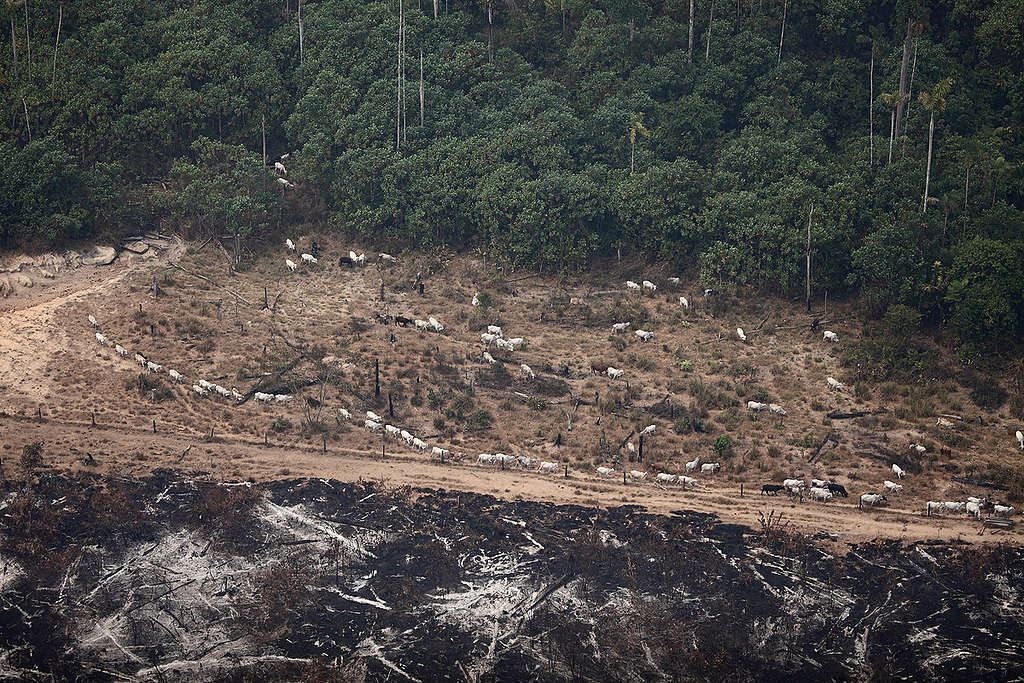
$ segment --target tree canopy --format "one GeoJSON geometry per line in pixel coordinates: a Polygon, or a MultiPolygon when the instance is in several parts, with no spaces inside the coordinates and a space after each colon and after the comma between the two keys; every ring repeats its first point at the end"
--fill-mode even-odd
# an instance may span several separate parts
{"type": "Polygon", "coordinates": [[[300,0],[90,1],[3,5],[0,141],[1,246],[54,241],[175,221],[192,229],[259,237],[287,203],[291,217],[324,219],[331,227],[387,245],[475,247],[515,266],[576,270],[620,249],[696,272],[705,282],[795,296],[801,292],[810,203],[814,290],[862,295],[879,316],[891,305],[910,305],[932,324],[947,319],[965,341],[1022,334],[1024,303],[1015,285],[1024,275],[1024,57],[1024,18],[1017,0],[984,3],[859,0],[719,4],[698,0],[690,55],[689,1],[520,0],[506,3],[446,1],[404,4],[347,0],[304,2],[300,0]],[[286,151],[294,192],[284,193],[263,166],[264,137],[270,165],[286,151]],[[928,163],[929,124],[934,116],[934,150],[928,163]]]}

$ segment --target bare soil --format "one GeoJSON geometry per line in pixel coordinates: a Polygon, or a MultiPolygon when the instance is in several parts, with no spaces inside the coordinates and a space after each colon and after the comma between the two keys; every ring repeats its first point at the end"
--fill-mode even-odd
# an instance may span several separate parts
{"type": "MultiPolygon", "coordinates": [[[[985,534],[976,520],[924,517],[924,502],[995,493],[1019,507],[1020,491],[994,492],[951,482],[950,475],[1009,471],[1019,478],[1020,454],[1012,433],[1019,427],[1005,412],[982,412],[942,372],[926,385],[829,392],[825,377],[845,378],[839,354],[862,333],[853,309],[830,302],[825,327],[839,333],[840,344],[824,343],[798,305],[770,298],[703,299],[694,284],[672,288],[665,273],[632,264],[574,281],[504,274],[474,256],[401,255],[399,265],[351,269],[337,265],[337,255],[359,247],[322,238],[320,264],[288,272],[284,247],[232,271],[216,248],[179,247],[158,259],[71,271],[7,299],[0,321],[0,454],[10,477],[25,443],[43,442],[45,464],[62,469],[138,475],[167,466],[223,480],[273,481],[291,475],[377,481],[487,493],[502,498],[607,506],[638,503],[655,512],[693,510],[717,514],[725,521],[755,526],[758,511],[780,508],[800,531],[836,534],[842,543],[881,538],[1021,542],[1021,530],[985,534]],[[826,505],[759,496],[760,485],[791,477],[831,479],[846,486],[851,496],[826,505]],[[367,408],[432,444],[466,456],[461,463],[444,463],[361,428],[367,408]],[[294,394],[292,403],[267,405],[197,396],[189,387],[200,378],[246,393],[258,387],[294,394]],[[521,455],[560,463],[559,476],[478,467],[474,459],[481,452],[521,455]],[[693,458],[723,464],[717,476],[702,475],[696,491],[661,487],[651,481],[657,472],[681,473],[693,458]],[[509,372],[497,376],[482,358],[481,331],[498,323],[508,337],[525,337],[523,348],[511,353],[489,348],[509,372]],[[880,492],[894,460],[910,473],[887,508],[859,511],[856,502],[862,492],[880,492]],[[375,313],[441,320],[443,335],[377,323],[375,313]],[[164,374],[146,373],[141,391],[134,352],[186,376],[187,384],[176,385],[164,374]],[[128,360],[97,344],[87,315],[94,314],[104,335],[130,350],[128,360]],[[782,419],[744,409],[749,399],[781,403],[789,414],[782,419]],[[621,318],[655,333],[651,342],[610,331],[621,318]],[[653,423],[657,432],[644,440],[644,461],[632,463],[623,441],[639,446],[638,431],[653,423]],[[660,285],[655,295],[630,294],[624,280],[650,279],[660,285]],[[591,361],[625,369],[622,381],[590,374],[591,361]],[[829,420],[829,411],[877,410],[880,414],[849,420],[829,420]],[[623,485],[622,469],[649,471],[647,483],[623,485]],[[961,414],[952,431],[935,426],[937,414],[961,414]],[[475,292],[488,292],[494,303],[486,310],[470,305],[475,292]],[[593,470],[598,465],[614,466],[618,477],[602,481],[593,470]],[[673,428],[686,415],[704,431],[673,428]],[[719,456],[711,446],[724,435],[732,444],[719,456]],[[835,435],[812,463],[814,449],[830,431],[835,435]],[[379,360],[381,394],[374,395],[374,363],[379,360]],[[412,289],[416,274],[423,273],[424,296],[412,289]],[[923,457],[910,452],[911,442],[929,447],[923,457]],[[295,361],[299,364],[279,379],[273,372],[295,361]],[[534,369],[536,380],[519,373],[521,362],[534,369]],[[679,294],[695,304],[688,312],[678,305],[679,294]],[[216,284],[170,267],[172,261],[216,284]],[[155,298],[149,292],[154,276],[163,294],[155,298]],[[339,418],[340,407],[353,412],[352,423],[339,418]],[[737,339],[736,326],[746,330],[747,342],[737,339]],[[273,310],[263,309],[264,287],[273,310]]],[[[303,237],[298,253],[311,249],[303,237]]]]}

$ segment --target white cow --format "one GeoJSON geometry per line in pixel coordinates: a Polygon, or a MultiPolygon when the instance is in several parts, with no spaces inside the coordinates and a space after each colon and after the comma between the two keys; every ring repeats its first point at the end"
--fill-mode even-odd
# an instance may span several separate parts
{"type": "Polygon", "coordinates": [[[884,480],[884,487],[888,493],[898,493],[903,490],[903,486],[889,480],[884,480]]]}
{"type": "Polygon", "coordinates": [[[108,343],[108,338],[98,332],[94,334],[97,341],[100,345],[106,346],[108,343]]]}
{"type": "Polygon", "coordinates": [[[492,464],[494,460],[494,455],[487,453],[483,453],[478,455],[478,464],[483,465],[488,465],[492,464]]]}
{"type": "Polygon", "coordinates": [[[996,515],[1007,516],[1013,513],[1015,507],[995,504],[994,507],[994,512],[996,515]]]}
{"type": "Polygon", "coordinates": [[[747,402],[748,409],[752,411],[762,411],[769,407],[767,404],[751,400],[747,402]]]}
{"type": "Polygon", "coordinates": [[[382,429],[382,425],[378,422],[371,419],[366,419],[364,422],[365,427],[370,431],[376,433],[382,429]]]}
{"type": "Polygon", "coordinates": [[[769,406],[769,410],[773,413],[777,414],[781,416],[785,416],[788,414],[782,406],[778,404],[770,403],[769,406]]]}
{"type": "Polygon", "coordinates": [[[488,345],[489,345],[495,342],[498,336],[488,333],[481,333],[481,341],[488,345]]]}
{"type": "Polygon", "coordinates": [[[607,477],[614,476],[615,472],[613,468],[605,467],[601,466],[596,468],[598,475],[603,477],[607,477]]]}
{"type": "Polygon", "coordinates": [[[376,422],[382,422],[382,418],[379,415],[372,411],[366,411],[367,418],[376,422]]]}
{"type": "Polygon", "coordinates": [[[256,401],[265,402],[271,402],[274,400],[274,396],[271,394],[263,392],[255,392],[253,397],[256,401]]]}
{"type": "Polygon", "coordinates": [[[680,474],[679,481],[684,487],[688,486],[692,488],[698,484],[698,480],[694,478],[683,475],[680,474]]]}
{"type": "Polygon", "coordinates": [[[496,337],[503,337],[503,332],[501,326],[492,325],[488,325],[487,330],[488,333],[493,335],[496,337]]]}
{"type": "Polygon", "coordinates": [[[127,349],[118,344],[115,344],[115,349],[116,353],[122,357],[127,357],[128,353],[127,349]]]}
{"type": "Polygon", "coordinates": [[[898,478],[902,479],[905,475],[905,471],[901,467],[894,463],[892,465],[892,471],[898,478]]]}
{"type": "Polygon", "coordinates": [[[635,335],[643,341],[646,342],[650,340],[653,336],[653,333],[648,331],[642,330],[636,330],[635,335]]]}
{"type": "Polygon", "coordinates": [[[939,417],[937,420],[936,426],[940,426],[946,428],[953,428],[954,424],[950,421],[944,418],[939,417]]]}
{"type": "Polygon", "coordinates": [[[94,316],[90,314],[88,316],[88,321],[90,325],[96,328],[98,328],[98,323],[94,316]]]}
{"type": "Polygon", "coordinates": [[[679,304],[685,309],[689,309],[690,305],[686,297],[680,296],[679,299],[679,304]]]}
{"type": "Polygon", "coordinates": [[[532,379],[535,379],[535,374],[531,367],[526,364],[521,364],[520,369],[523,375],[532,379]]]}
{"type": "Polygon", "coordinates": [[[677,475],[666,473],[659,473],[656,478],[660,482],[668,484],[676,482],[677,478],[677,475]]]}
{"type": "Polygon", "coordinates": [[[286,175],[287,173],[286,167],[280,162],[274,162],[274,169],[282,175],[286,175]]]}
{"type": "Polygon", "coordinates": [[[909,449],[915,450],[918,454],[922,454],[926,452],[926,447],[918,444],[911,444],[909,449]]]}
{"type": "Polygon", "coordinates": [[[1018,429],[1016,432],[1016,437],[1020,445],[1020,449],[1024,451],[1024,433],[1018,429]]]}
{"type": "Polygon", "coordinates": [[[342,408],[339,408],[339,414],[344,418],[347,420],[351,420],[352,416],[351,412],[346,409],[342,408]]]}
{"type": "Polygon", "coordinates": [[[861,505],[866,504],[872,507],[888,500],[885,495],[864,493],[860,499],[861,505]]]}
{"type": "Polygon", "coordinates": [[[291,272],[295,272],[297,268],[297,264],[290,259],[285,258],[285,262],[287,267],[291,272]]]}
{"type": "Polygon", "coordinates": [[[834,378],[832,377],[827,377],[827,383],[829,388],[836,391],[842,391],[844,385],[834,378]]]}
{"type": "Polygon", "coordinates": [[[973,516],[978,519],[982,518],[981,517],[981,507],[980,503],[968,500],[965,507],[967,513],[973,516]]]}
{"type": "Polygon", "coordinates": [[[436,446],[431,448],[431,455],[440,458],[446,457],[450,455],[450,450],[446,449],[442,449],[436,446]]]}
{"type": "Polygon", "coordinates": [[[612,324],[613,332],[617,333],[623,332],[630,326],[631,322],[621,322],[612,324]]]}
{"type": "Polygon", "coordinates": [[[720,463],[706,463],[701,465],[701,470],[700,470],[702,474],[714,474],[719,471],[721,466],[720,463]]]}
{"type": "Polygon", "coordinates": [[[631,290],[640,290],[642,286],[632,281],[627,281],[626,284],[627,288],[631,290]]]}
{"type": "Polygon", "coordinates": [[[628,474],[629,478],[636,481],[643,481],[647,479],[648,473],[635,470],[631,470],[628,474]]]}
{"type": "Polygon", "coordinates": [[[304,253],[301,256],[303,261],[311,264],[315,264],[319,261],[312,254],[304,253]]]}
{"type": "Polygon", "coordinates": [[[168,374],[171,378],[177,382],[181,383],[184,379],[182,375],[177,371],[172,369],[168,369],[168,374]]]}
{"type": "Polygon", "coordinates": [[[838,336],[834,331],[825,330],[823,334],[823,341],[838,342],[839,340],[838,336]]]}
{"type": "Polygon", "coordinates": [[[652,282],[648,280],[644,280],[642,283],[643,287],[653,292],[657,289],[657,286],[652,282]]]}
{"type": "Polygon", "coordinates": [[[809,497],[814,500],[818,500],[825,502],[832,500],[833,494],[827,488],[815,487],[811,487],[808,491],[809,497]]]}
{"type": "Polygon", "coordinates": [[[203,397],[208,396],[208,391],[204,388],[198,385],[193,384],[192,388],[194,392],[203,397]]]}
{"type": "Polygon", "coordinates": [[[428,444],[422,440],[418,438],[414,438],[412,446],[419,450],[424,451],[428,448],[428,444]]]}
{"type": "Polygon", "coordinates": [[[295,251],[296,248],[294,243],[290,238],[286,238],[286,247],[291,251],[295,251]]]}
{"type": "Polygon", "coordinates": [[[616,368],[609,366],[606,371],[607,374],[610,378],[615,379],[621,378],[624,374],[624,370],[616,368]]]}
{"type": "Polygon", "coordinates": [[[699,456],[692,461],[688,461],[685,465],[685,472],[690,473],[696,471],[699,465],[699,456]]]}
{"type": "Polygon", "coordinates": [[[738,327],[736,330],[737,336],[741,341],[745,341],[748,339],[747,338],[742,328],[738,327]]]}
{"type": "Polygon", "coordinates": [[[490,364],[494,364],[497,362],[496,361],[490,353],[485,351],[483,354],[483,359],[489,363],[490,364]]]}
{"type": "Polygon", "coordinates": [[[539,466],[539,471],[542,473],[555,473],[559,471],[559,466],[557,462],[542,461],[539,466]]]}
{"type": "Polygon", "coordinates": [[[656,425],[652,424],[644,428],[640,433],[642,435],[649,435],[654,433],[656,429],[656,425]]]}
{"type": "Polygon", "coordinates": [[[671,283],[676,285],[680,284],[681,280],[679,277],[669,277],[668,280],[671,283]]]}

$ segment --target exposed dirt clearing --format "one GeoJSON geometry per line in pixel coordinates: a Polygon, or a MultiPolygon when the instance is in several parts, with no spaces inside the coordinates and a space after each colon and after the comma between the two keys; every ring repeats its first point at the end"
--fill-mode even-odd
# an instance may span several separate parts
{"type": "MultiPolygon", "coordinates": [[[[471,257],[442,262],[423,255],[405,255],[397,267],[351,269],[333,265],[351,245],[322,240],[321,266],[288,273],[282,252],[246,262],[244,272],[231,272],[213,247],[131,265],[77,270],[31,292],[32,301],[0,316],[0,410],[19,418],[1,418],[8,465],[25,442],[44,441],[46,461],[73,467],[88,451],[110,472],[173,467],[189,442],[196,446],[179,466],[210,471],[217,477],[275,479],[287,474],[377,479],[490,493],[502,497],[607,505],[638,503],[660,512],[689,507],[750,525],[765,507],[785,508],[801,530],[841,533],[844,537],[979,538],[977,522],[921,518],[925,500],[958,500],[990,491],[950,483],[950,473],[980,473],[1018,461],[1013,419],[967,407],[961,391],[939,382],[929,388],[934,412],[956,412],[985,420],[959,422],[948,432],[936,427],[933,414],[897,419],[892,413],[905,395],[872,388],[875,397],[827,390],[825,376],[845,377],[837,356],[860,333],[851,311],[829,304],[841,344],[828,344],[808,331],[801,307],[770,299],[703,301],[692,284],[653,296],[628,294],[620,282],[644,267],[594,275],[573,285],[534,277],[508,282],[471,257]],[[472,465],[439,466],[400,442],[388,441],[389,461],[376,461],[382,439],[361,429],[365,409],[429,442],[468,456],[501,452],[568,464],[572,483],[521,472],[496,472],[472,465]],[[290,404],[261,405],[198,397],[189,387],[201,378],[246,392],[296,358],[303,363],[278,390],[296,395],[290,404]],[[852,497],[826,506],[759,497],[760,484],[798,476],[835,480],[847,487],[852,497]],[[891,505],[910,517],[891,511],[850,512],[861,492],[879,492],[894,457],[914,468],[891,505]],[[94,314],[109,339],[187,377],[179,386],[163,374],[146,374],[142,391],[138,365],[97,344],[87,315],[94,314]],[[702,493],[664,489],[652,483],[656,472],[679,473],[692,458],[724,465],[716,478],[701,476],[702,493]],[[490,351],[509,369],[501,383],[490,378],[479,335],[489,323],[503,326],[506,337],[522,336],[527,343],[515,352],[490,351]],[[446,327],[443,335],[376,323],[377,312],[416,318],[437,317],[446,327]],[[335,356],[319,419],[303,398],[318,398],[312,359],[335,356]],[[623,444],[649,423],[658,431],[644,442],[644,462],[630,462],[623,444]],[[781,403],[789,413],[784,419],[744,409],[748,399],[781,403]],[[589,374],[591,361],[625,369],[623,381],[589,374]],[[880,410],[881,416],[829,421],[827,411],[880,410]],[[643,486],[621,484],[621,470],[644,469],[652,474],[643,486]],[[475,291],[488,291],[495,302],[487,312],[469,304],[475,291]],[[591,473],[596,465],[614,466],[618,480],[600,480],[591,473]],[[614,335],[609,323],[620,318],[636,321],[628,334],[614,335]],[[217,285],[166,266],[168,257],[217,285]],[[655,339],[643,344],[631,332],[638,327],[654,331],[655,339]],[[374,397],[374,361],[380,360],[381,396],[374,397]],[[716,455],[711,444],[728,435],[731,447],[716,455]],[[427,291],[421,297],[411,286],[421,270],[427,291]],[[929,444],[923,458],[908,451],[911,442],[929,444]],[[836,437],[812,460],[815,448],[830,431],[836,437]],[[148,290],[154,276],[165,294],[154,299],[148,290]],[[536,381],[519,373],[520,362],[535,369],[536,381]],[[685,312],[675,300],[686,294],[695,307],[685,312]],[[352,424],[337,418],[340,407],[353,411],[352,424]],[[82,431],[95,411],[101,429],[82,431]],[[222,442],[198,443],[211,429],[222,442]],[[40,410],[46,423],[21,421],[40,410]],[[748,331],[746,344],[735,338],[737,325],[748,331]],[[265,284],[273,308],[262,311],[265,284]],[[694,427],[678,427],[684,416],[695,420],[694,427]],[[388,300],[379,302],[382,276],[388,300]],[[324,436],[330,454],[318,455],[324,436]],[[741,482],[749,496],[737,498],[741,482]],[[267,433],[274,447],[260,445],[267,433]],[[387,414],[389,392],[395,416],[387,414]]],[[[990,537],[1020,542],[1019,531],[990,537]]]]}
{"type": "Polygon", "coordinates": [[[623,485],[619,480],[599,480],[592,475],[574,471],[567,480],[563,472],[547,476],[532,472],[486,468],[470,464],[438,464],[421,456],[391,455],[382,460],[377,451],[332,448],[326,455],[316,449],[245,443],[226,438],[208,442],[197,435],[163,434],[109,427],[59,424],[0,417],[0,426],[15,453],[26,443],[43,441],[62,454],[51,460],[60,469],[141,477],[158,468],[170,467],[221,481],[251,479],[270,482],[286,477],[328,478],[346,482],[373,480],[392,486],[411,486],[488,494],[504,500],[524,500],[607,507],[638,503],[654,513],[668,514],[678,509],[717,514],[723,521],[758,528],[758,513],[772,508],[783,513],[794,530],[806,533],[837,533],[840,542],[856,543],[877,538],[898,538],[910,542],[922,540],[962,541],[972,543],[1023,543],[1022,528],[981,534],[977,523],[960,517],[930,518],[895,501],[892,507],[858,511],[855,498],[827,504],[793,502],[783,496],[767,497],[748,487],[741,499],[738,485],[725,481],[703,480],[701,488],[684,490],[653,485],[623,485]],[[96,466],[85,466],[83,459],[92,453],[96,466]],[[184,458],[182,444],[193,444],[184,458]]]}

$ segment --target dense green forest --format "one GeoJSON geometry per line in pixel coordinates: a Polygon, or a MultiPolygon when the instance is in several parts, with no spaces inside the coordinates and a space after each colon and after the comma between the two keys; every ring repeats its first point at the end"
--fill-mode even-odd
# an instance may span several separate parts
{"type": "Polygon", "coordinates": [[[614,253],[668,261],[716,286],[794,295],[801,293],[808,224],[811,232],[814,291],[861,296],[874,316],[896,303],[913,307],[932,323],[949,325],[965,343],[1019,337],[1024,329],[1024,4],[1018,0],[917,2],[874,0],[680,0],[597,3],[586,0],[426,0],[385,2],[270,0],[65,0],[8,2],[3,8],[2,96],[6,114],[0,122],[0,246],[14,247],[171,224],[181,231],[235,233],[253,241],[283,221],[309,221],[388,245],[476,247],[514,266],[575,270],[614,253]],[[278,184],[272,166],[284,153],[291,189],[278,184]]]}

